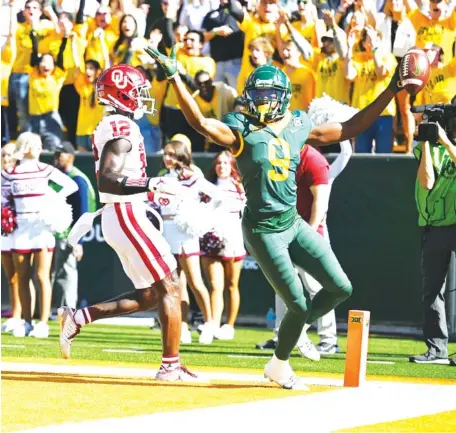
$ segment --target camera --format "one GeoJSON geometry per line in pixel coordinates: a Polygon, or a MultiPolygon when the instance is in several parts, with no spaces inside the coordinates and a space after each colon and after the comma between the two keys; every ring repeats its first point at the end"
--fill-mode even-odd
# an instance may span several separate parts
{"type": "Polygon", "coordinates": [[[441,104],[430,104],[426,105],[415,106],[411,108],[411,113],[423,113],[423,119],[421,123],[418,127],[418,133],[415,137],[415,140],[420,141],[427,141],[432,145],[438,145],[439,139],[437,122],[440,124],[447,134],[450,139],[454,140],[453,127],[452,123],[456,116],[456,105],[448,104],[447,105],[441,104]]]}

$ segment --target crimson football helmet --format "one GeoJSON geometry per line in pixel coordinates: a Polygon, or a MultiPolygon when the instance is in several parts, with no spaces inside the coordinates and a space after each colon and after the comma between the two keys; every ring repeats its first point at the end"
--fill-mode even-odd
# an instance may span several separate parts
{"type": "Polygon", "coordinates": [[[141,118],[144,113],[149,114],[155,114],[154,105],[155,101],[150,95],[149,90],[151,86],[149,82],[143,74],[132,66],[124,64],[120,64],[107,69],[99,78],[96,85],[96,92],[99,104],[133,114],[135,119],[141,118]]]}

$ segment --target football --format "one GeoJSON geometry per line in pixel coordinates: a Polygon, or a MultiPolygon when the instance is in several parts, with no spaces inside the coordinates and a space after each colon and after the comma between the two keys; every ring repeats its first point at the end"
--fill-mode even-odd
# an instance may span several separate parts
{"type": "Polygon", "coordinates": [[[428,57],[425,52],[419,48],[413,47],[404,55],[401,61],[399,73],[403,86],[410,95],[415,95],[423,89],[429,80],[430,68],[428,57]]]}

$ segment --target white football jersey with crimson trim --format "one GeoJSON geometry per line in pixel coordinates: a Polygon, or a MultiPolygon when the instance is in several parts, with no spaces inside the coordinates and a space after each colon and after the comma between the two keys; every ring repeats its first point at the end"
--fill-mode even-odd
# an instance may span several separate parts
{"type": "MultiPolygon", "coordinates": [[[[92,146],[94,154],[97,177],[98,175],[101,154],[106,143],[112,140],[122,138],[128,140],[131,144],[131,150],[127,153],[124,166],[121,174],[133,179],[146,178],[146,170],[147,162],[144,144],[143,137],[137,124],[128,117],[119,114],[107,115],[102,119],[95,129],[92,136],[92,146]]],[[[99,192],[101,203],[117,203],[147,200],[147,193],[141,193],[129,195],[117,195],[99,192]]]]}

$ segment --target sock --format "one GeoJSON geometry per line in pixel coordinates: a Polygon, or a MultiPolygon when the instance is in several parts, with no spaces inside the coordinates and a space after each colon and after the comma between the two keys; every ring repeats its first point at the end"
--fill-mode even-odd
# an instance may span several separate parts
{"type": "Polygon", "coordinates": [[[163,355],[162,358],[162,366],[163,366],[168,369],[174,369],[180,367],[179,357],[178,353],[177,355],[163,355]]]}
{"type": "Polygon", "coordinates": [[[276,365],[278,369],[281,369],[287,367],[289,364],[289,360],[282,360],[278,358],[277,357],[275,353],[274,353],[272,358],[271,361],[272,362],[276,365]]]}
{"type": "Polygon", "coordinates": [[[82,309],[78,310],[74,313],[74,319],[77,325],[83,326],[92,322],[91,316],[87,307],[82,309]]]}

